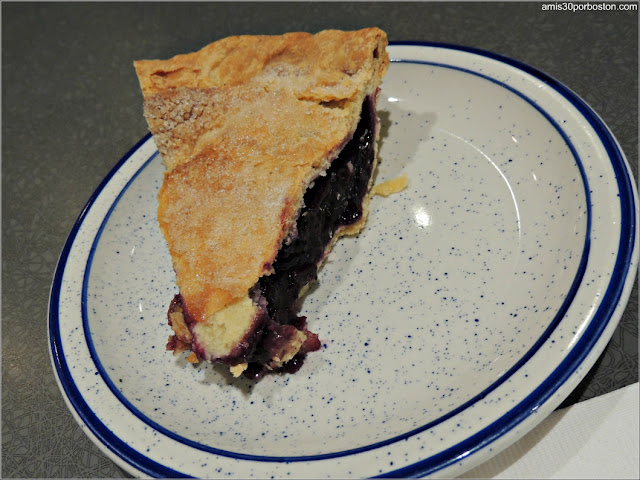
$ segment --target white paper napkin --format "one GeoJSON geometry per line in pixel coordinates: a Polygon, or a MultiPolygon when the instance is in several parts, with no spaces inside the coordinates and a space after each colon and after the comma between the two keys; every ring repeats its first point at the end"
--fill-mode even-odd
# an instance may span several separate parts
{"type": "Polygon", "coordinates": [[[579,478],[584,479],[627,478],[640,479],[639,444],[640,425],[639,420],[639,386],[635,384],[552,413],[535,428],[521,439],[488,461],[465,473],[459,478],[562,479],[579,478]]]}

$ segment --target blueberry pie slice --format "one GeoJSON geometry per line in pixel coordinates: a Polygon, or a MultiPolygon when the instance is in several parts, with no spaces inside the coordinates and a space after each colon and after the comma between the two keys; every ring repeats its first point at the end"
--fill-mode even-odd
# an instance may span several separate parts
{"type": "Polygon", "coordinates": [[[376,138],[379,130],[376,108],[379,86],[389,64],[386,34],[375,27],[351,32],[328,30],[315,34],[291,33],[278,36],[234,36],[217,41],[198,51],[164,60],[142,60],[134,63],[144,98],[144,115],[167,168],[159,194],[158,220],[170,251],[179,292],[169,305],[168,320],[173,331],[166,348],[177,353],[191,350],[189,359],[225,363],[234,375],[257,378],[269,371],[296,371],[307,353],[321,348],[318,336],[307,329],[305,318],[298,315],[300,298],[339,236],[357,233],[364,226],[376,160],[376,138]]]}

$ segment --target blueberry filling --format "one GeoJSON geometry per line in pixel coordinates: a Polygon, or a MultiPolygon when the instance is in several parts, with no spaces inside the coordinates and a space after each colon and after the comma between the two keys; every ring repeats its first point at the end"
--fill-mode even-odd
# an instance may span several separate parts
{"type": "Polygon", "coordinates": [[[297,355],[284,365],[283,369],[290,372],[299,369],[305,354],[321,347],[316,335],[305,329],[306,318],[298,316],[298,299],[301,289],[310,282],[316,280],[318,268],[333,237],[340,228],[356,223],[363,216],[363,203],[373,171],[376,119],[374,99],[367,97],[362,108],[361,118],[354,135],[328,169],[325,176],[319,176],[305,194],[303,207],[298,218],[296,228],[297,235],[282,246],[273,264],[274,274],[261,277],[252,294],[266,300],[269,319],[264,329],[265,336],[249,359],[249,367],[244,374],[252,378],[262,375],[264,362],[270,359],[273,348],[288,340],[295,329],[304,331],[307,335],[307,340],[297,355]]]}

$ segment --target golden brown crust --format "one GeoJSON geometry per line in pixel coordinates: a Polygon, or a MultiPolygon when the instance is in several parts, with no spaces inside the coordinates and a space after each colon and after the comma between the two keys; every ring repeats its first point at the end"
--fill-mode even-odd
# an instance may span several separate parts
{"type": "Polygon", "coordinates": [[[237,299],[243,297],[262,275],[270,273],[272,264],[283,240],[295,222],[306,188],[315,177],[325,171],[356,129],[364,96],[375,93],[387,68],[386,35],[380,29],[372,28],[354,32],[324,31],[317,34],[293,33],[280,36],[243,36],[226,38],[205,47],[200,51],[163,61],[155,60],[134,62],[145,98],[145,116],[168,168],[159,196],[159,222],[169,246],[182,297],[194,320],[203,321],[237,299]]]}
{"type": "Polygon", "coordinates": [[[388,65],[388,55],[385,50],[387,43],[386,34],[376,27],[351,32],[327,30],[314,34],[295,32],[277,36],[234,36],[225,38],[208,45],[196,52],[176,56],[168,60],[142,60],[134,63],[143,93],[145,97],[171,88],[201,88],[242,85],[256,79],[267,88],[273,85],[277,88],[285,81],[299,98],[321,101],[327,101],[351,98],[373,77],[381,78],[388,65]]]}

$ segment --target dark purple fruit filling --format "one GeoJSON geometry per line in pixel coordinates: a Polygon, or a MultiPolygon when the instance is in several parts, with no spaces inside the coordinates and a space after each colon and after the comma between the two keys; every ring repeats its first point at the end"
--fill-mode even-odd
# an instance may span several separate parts
{"type": "Polygon", "coordinates": [[[281,248],[273,265],[274,273],[261,278],[255,288],[254,295],[265,298],[270,319],[265,327],[266,335],[251,357],[245,375],[253,379],[263,374],[264,363],[270,359],[272,351],[279,346],[279,342],[286,342],[293,332],[289,329],[299,329],[307,333],[308,338],[299,354],[281,368],[286,371],[299,369],[305,354],[321,347],[316,335],[305,329],[305,317],[298,317],[298,300],[301,289],[308,283],[317,279],[318,268],[335,233],[341,227],[351,225],[361,219],[363,212],[363,203],[373,171],[376,121],[375,100],[368,96],[362,107],[361,119],[353,136],[330,166],[325,175],[316,178],[312,187],[305,193],[304,204],[296,225],[297,235],[281,248]]]}

